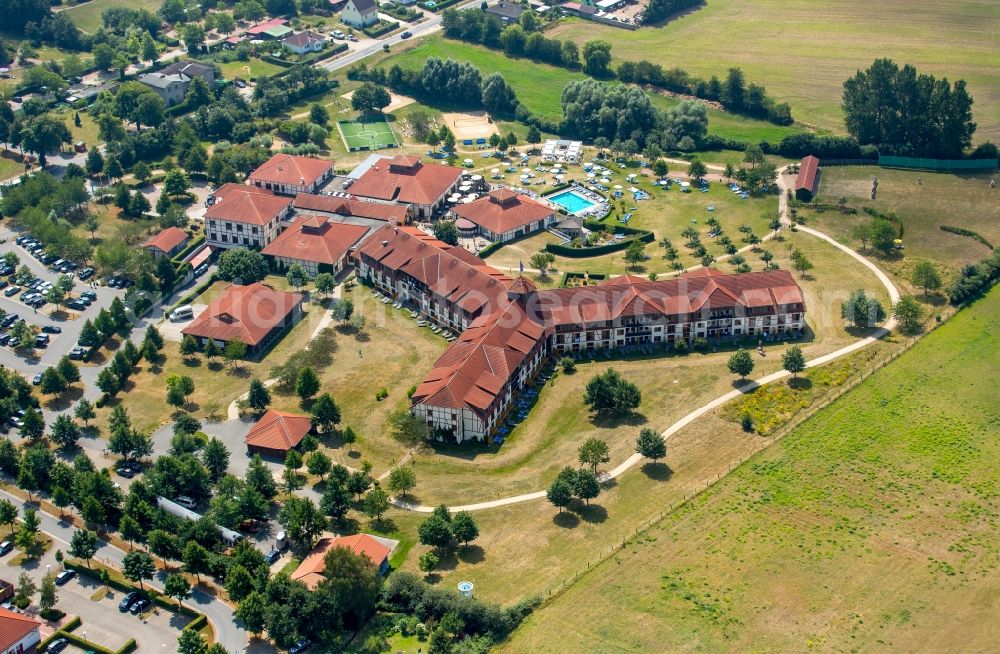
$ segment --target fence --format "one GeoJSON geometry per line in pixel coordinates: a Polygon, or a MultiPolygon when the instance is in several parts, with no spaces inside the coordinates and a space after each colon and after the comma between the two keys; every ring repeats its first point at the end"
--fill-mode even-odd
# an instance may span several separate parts
{"type": "Polygon", "coordinates": [[[878,165],[884,167],[907,168],[933,171],[962,172],[993,171],[998,169],[998,159],[937,159],[879,155],[878,165]]]}
{"type": "MultiPolygon", "coordinates": [[[[867,369],[862,368],[858,374],[839,386],[818,397],[811,403],[797,412],[768,438],[757,441],[748,453],[727,465],[726,469],[694,489],[685,493],[681,498],[670,503],[666,509],[634,528],[632,534],[622,538],[620,543],[614,544],[600,554],[596,560],[588,563],[586,569],[580,569],[569,578],[550,588],[544,593],[543,604],[551,601],[567,590],[589,572],[625,549],[629,542],[648,531],[672,513],[711,488],[751,458],[772,445],[790,433],[820,410],[828,406],[913,347],[919,339],[911,338],[896,349],[879,358],[873,357],[868,361],[873,365],[867,369]]],[[[936,324],[932,329],[940,325],[936,324]]]]}

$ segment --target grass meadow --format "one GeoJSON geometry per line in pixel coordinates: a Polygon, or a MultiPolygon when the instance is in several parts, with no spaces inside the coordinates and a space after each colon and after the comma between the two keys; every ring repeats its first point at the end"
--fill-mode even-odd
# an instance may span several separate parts
{"type": "Polygon", "coordinates": [[[678,66],[706,79],[714,74],[722,78],[730,66],[741,66],[749,80],[764,84],[775,99],[789,102],[796,120],[835,132],[845,132],[840,107],[843,81],[879,57],[891,57],[901,64],[910,62],[922,72],[955,79],[965,78],[976,103],[973,109],[979,127],[978,140],[1000,139],[1000,69],[995,65],[1000,53],[1000,5],[990,0],[959,0],[945,4],[934,0],[889,0],[875,5],[861,0],[818,3],[813,0],[706,0],[705,5],[661,25],[630,31],[580,20],[566,20],[546,34],[551,37],[583,42],[600,38],[613,44],[612,55],[618,60],[648,59],[668,67],[678,66]]]}
{"type": "MultiPolygon", "coordinates": [[[[998,339],[989,336],[1000,330],[1000,289],[995,291],[933,332],[903,355],[701,494],[627,542],[622,550],[589,571],[535,613],[499,651],[507,653],[584,651],[598,653],[650,651],[991,651],[1000,636],[994,617],[1000,609],[1000,533],[997,492],[1000,481],[1000,444],[995,437],[1000,420],[996,402],[998,339]]],[[[675,444],[666,464],[683,475],[674,455],[683,456],[675,444]]],[[[623,478],[623,486],[642,480],[635,475],[623,478]]]]}
{"type": "MultiPolygon", "coordinates": [[[[88,2],[70,7],[64,10],[66,14],[81,30],[93,34],[102,26],[102,12],[106,9],[123,4],[118,0],[91,0],[88,2]]],[[[127,5],[132,9],[146,9],[154,13],[160,8],[163,0],[134,0],[127,5]]]]}

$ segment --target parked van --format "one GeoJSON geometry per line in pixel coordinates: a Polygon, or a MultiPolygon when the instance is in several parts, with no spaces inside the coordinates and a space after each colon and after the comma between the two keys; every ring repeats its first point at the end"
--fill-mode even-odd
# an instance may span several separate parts
{"type": "Polygon", "coordinates": [[[282,530],[277,533],[276,540],[276,548],[279,550],[284,550],[288,544],[286,531],[282,530]]]}
{"type": "Polygon", "coordinates": [[[172,321],[178,321],[190,319],[193,317],[193,311],[191,305],[182,305],[174,310],[168,318],[172,321]]]}
{"type": "Polygon", "coordinates": [[[192,498],[185,496],[179,496],[173,501],[177,504],[181,506],[190,510],[193,510],[196,506],[194,501],[192,498]]]}

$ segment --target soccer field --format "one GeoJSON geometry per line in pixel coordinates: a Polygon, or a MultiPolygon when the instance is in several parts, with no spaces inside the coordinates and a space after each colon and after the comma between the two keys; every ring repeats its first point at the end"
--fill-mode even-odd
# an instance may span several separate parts
{"type": "Polygon", "coordinates": [[[383,117],[372,120],[338,121],[338,127],[342,140],[349,151],[368,150],[375,150],[390,147],[398,147],[399,143],[393,131],[383,117]]]}

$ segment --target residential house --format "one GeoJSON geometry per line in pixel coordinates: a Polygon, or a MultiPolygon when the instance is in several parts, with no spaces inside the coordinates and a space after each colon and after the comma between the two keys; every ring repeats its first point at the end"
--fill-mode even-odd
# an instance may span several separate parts
{"type": "Polygon", "coordinates": [[[324,48],[327,41],[325,37],[310,31],[306,31],[291,35],[282,40],[283,45],[296,54],[302,55],[307,53],[320,51],[324,48]]]}
{"type": "Polygon", "coordinates": [[[333,176],[334,162],[324,159],[286,154],[276,154],[250,174],[247,180],[247,184],[283,195],[296,195],[300,193],[314,193],[328,180],[333,176]]]}
{"type": "Polygon", "coordinates": [[[155,72],[143,74],[139,77],[139,81],[149,87],[161,97],[167,106],[171,106],[183,101],[194,77],[200,77],[210,85],[214,83],[216,78],[216,73],[213,67],[196,62],[188,61],[179,61],[155,72]]]}
{"type": "Polygon", "coordinates": [[[232,284],[181,332],[185,335],[190,335],[203,345],[211,338],[219,347],[225,347],[230,341],[238,339],[247,345],[247,357],[255,358],[263,354],[277,339],[285,329],[295,323],[301,316],[301,307],[304,297],[301,293],[290,293],[278,291],[260,282],[247,285],[232,284]]]}
{"type": "Polygon", "coordinates": [[[170,227],[160,231],[143,243],[142,247],[151,253],[155,258],[164,257],[172,257],[181,252],[186,246],[189,240],[189,234],[182,229],[175,227],[170,227]]]}
{"type": "Polygon", "coordinates": [[[357,28],[363,28],[378,23],[378,6],[376,0],[347,0],[341,13],[341,21],[345,24],[357,28]]]}
{"type": "Polygon", "coordinates": [[[368,231],[367,226],[335,222],[319,216],[307,216],[303,215],[296,218],[292,224],[281,232],[277,238],[261,251],[272,260],[275,270],[286,270],[296,264],[302,266],[311,278],[322,272],[337,274],[344,269],[349,253],[368,231]]]}
{"type": "Polygon", "coordinates": [[[265,190],[253,186],[231,183],[226,183],[209,198],[211,203],[205,214],[207,241],[209,245],[222,248],[245,247],[260,249],[271,243],[278,236],[281,221],[290,215],[292,203],[290,198],[277,196],[265,190]]]}
{"type": "Polygon", "coordinates": [[[507,23],[518,22],[525,9],[520,3],[502,1],[486,7],[485,12],[498,17],[502,22],[507,23]]]}

